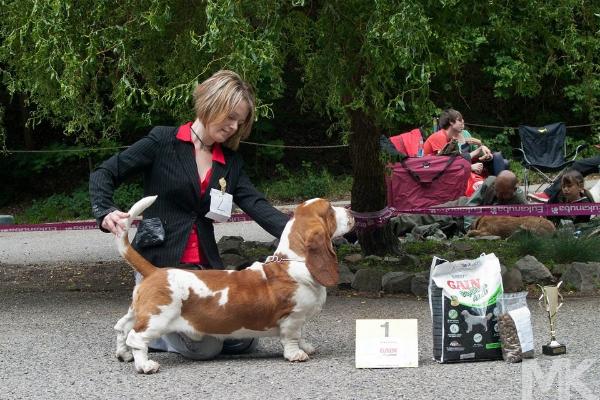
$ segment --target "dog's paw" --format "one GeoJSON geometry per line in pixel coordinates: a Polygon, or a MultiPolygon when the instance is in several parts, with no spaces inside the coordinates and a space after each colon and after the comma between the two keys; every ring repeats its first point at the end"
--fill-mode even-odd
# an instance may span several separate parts
{"type": "Polygon", "coordinates": [[[135,368],[138,373],[148,374],[152,374],[158,372],[159,368],[159,364],[156,362],[152,360],[148,360],[139,366],[136,362],[136,364],[135,368]]]}
{"type": "Polygon", "coordinates": [[[314,354],[316,349],[315,348],[311,343],[303,340],[301,340],[299,344],[299,346],[306,354],[310,355],[314,354]]]}
{"type": "Polygon", "coordinates": [[[129,350],[120,350],[116,352],[116,356],[119,361],[124,362],[128,362],[133,361],[134,358],[132,352],[129,350]]]}
{"type": "Polygon", "coordinates": [[[291,362],[302,362],[308,360],[309,358],[308,354],[304,351],[300,349],[296,350],[298,351],[284,352],[284,357],[291,362]]]}

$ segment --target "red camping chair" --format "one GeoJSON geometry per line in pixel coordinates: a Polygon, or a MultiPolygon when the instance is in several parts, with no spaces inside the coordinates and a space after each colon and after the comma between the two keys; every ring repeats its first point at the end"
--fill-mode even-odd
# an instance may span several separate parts
{"type": "Polygon", "coordinates": [[[416,157],[418,152],[419,144],[423,144],[423,136],[422,132],[420,128],[416,128],[408,132],[403,133],[393,136],[389,138],[392,143],[399,152],[407,155],[410,157],[416,157]]]}

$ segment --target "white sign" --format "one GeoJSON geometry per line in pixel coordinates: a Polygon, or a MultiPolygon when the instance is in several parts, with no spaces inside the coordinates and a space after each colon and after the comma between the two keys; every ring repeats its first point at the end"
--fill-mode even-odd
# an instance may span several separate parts
{"type": "Polygon", "coordinates": [[[204,216],[218,222],[225,222],[230,218],[231,214],[233,199],[232,195],[228,193],[212,188],[210,193],[211,199],[210,208],[209,212],[204,216]]]}
{"type": "Polygon", "coordinates": [[[418,327],[416,319],[365,319],[356,321],[356,368],[386,368],[409,367],[418,367],[418,327]]]}

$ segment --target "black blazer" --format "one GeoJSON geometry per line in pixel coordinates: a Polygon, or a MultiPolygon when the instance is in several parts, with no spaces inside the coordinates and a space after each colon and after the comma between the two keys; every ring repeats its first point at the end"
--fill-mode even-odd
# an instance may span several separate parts
{"type": "Polygon", "coordinates": [[[149,134],[125,150],[102,163],[90,176],[89,188],[93,214],[100,226],[105,215],[117,209],[113,201],[113,192],[125,178],[140,173],[144,173],[144,196],[158,195],[156,202],[144,212],[144,219],[159,217],[165,229],[165,239],[162,244],[150,247],[136,248],[140,254],[157,266],[178,266],[193,225],[196,227],[200,244],[209,268],[223,269],[223,264],[219,254],[214,234],[213,221],[205,217],[210,208],[210,188],[221,189],[217,181],[224,176],[227,182],[226,191],[232,195],[235,203],[264,229],[279,239],[289,218],[269,204],[263,195],[256,190],[243,170],[243,161],[237,153],[223,146],[225,165],[213,161],[211,181],[204,195],[200,196],[199,178],[194,155],[193,144],[176,139],[178,127],[154,127],[149,134]]]}

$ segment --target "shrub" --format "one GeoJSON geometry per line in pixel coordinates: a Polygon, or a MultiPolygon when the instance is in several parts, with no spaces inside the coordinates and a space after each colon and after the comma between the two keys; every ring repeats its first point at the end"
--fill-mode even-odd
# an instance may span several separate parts
{"type": "Polygon", "coordinates": [[[47,198],[40,200],[34,200],[31,206],[21,215],[16,215],[15,219],[17,223],[37,223],[63,221],[77,219],[87,219],[91,218],[91,209],[89,200],[89,196],[86,189],[80,187],[70,195],[62,193],[53,195],[47,198]]]}
{"type": "MultiPolygon", "coordinates": [[[[25,210],[24,213],[15,216],[16,223],[38,223],[62,221],[85,219],[92,219],[91,208],[87,184],[81,186],[70,194],[61,193],[52,195],[44,199],[38,200],[34,200],[30,207],[25,210]]],[[[143,190],[139,184],[123,185],[116,190],[114,196],[115,202],[118,208],[126,210],[143,196],[143,190]]]]}
{"type": "Polygon", "coordinates": [[[293,175],[288,172],[280,164],[276,168],[277,174],[281,179],[262,182],[258,185],[259,189],[271,200],[279,202],[297,202],[312,198],[319,197],[327,198],[331,199],[345,196],[350,192],[352,184],[352,177],[348,176],[343,176],[335,177],[324,168],[316,172],[311,163],[307,162],[302,162],[302,169],[293,175]]]}

